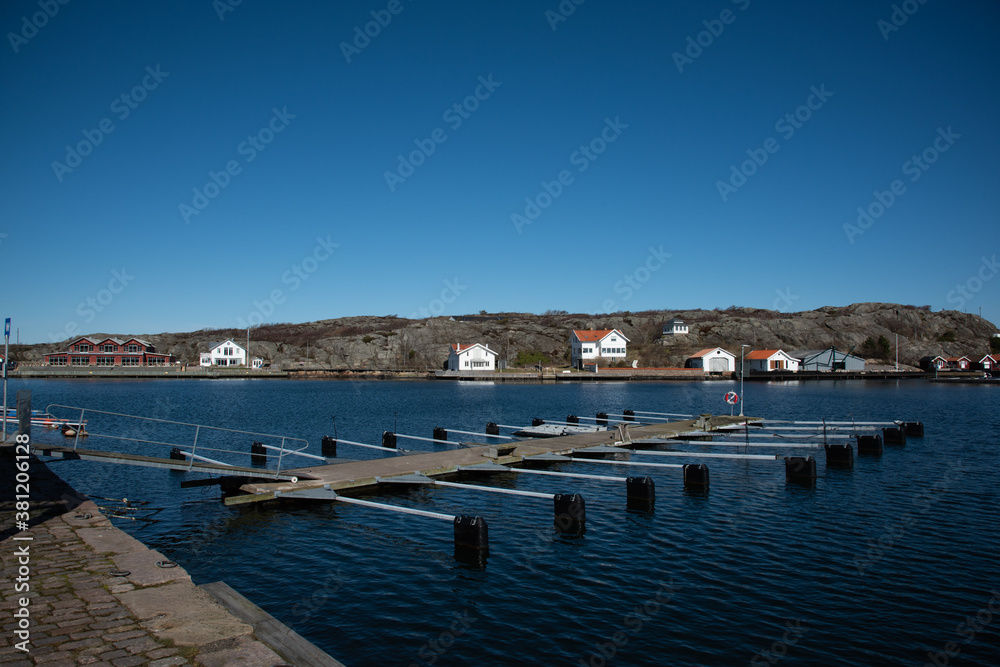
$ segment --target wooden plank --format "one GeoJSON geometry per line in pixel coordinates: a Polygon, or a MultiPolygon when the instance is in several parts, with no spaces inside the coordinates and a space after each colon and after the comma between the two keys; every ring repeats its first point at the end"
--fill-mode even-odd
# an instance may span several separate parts
{"type": "Polygon", "coordinates": [[[232,614],[253,627],[255,637],[277,653],[292,665],[306,665],[320,667],[345,667],[342,663],[336,660],[233,589],[224,582],[218,581],[199,586],[211,595],[232,614]]]}

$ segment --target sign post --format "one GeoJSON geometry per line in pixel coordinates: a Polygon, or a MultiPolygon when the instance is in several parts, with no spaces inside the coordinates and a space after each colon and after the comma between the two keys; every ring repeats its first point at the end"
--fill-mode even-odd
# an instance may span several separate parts
{"type": "Polygon", "coordinates": [[[5,321],[4,334],[5,340],[3,362],[3,414],[2,419],[3,423],[2,436],[0,442],[6,442],[7,437],[6,433],[7,417],[7,385],[9,358],[9,340],[11,324],[11,319],[6,317],[5,321]]]}

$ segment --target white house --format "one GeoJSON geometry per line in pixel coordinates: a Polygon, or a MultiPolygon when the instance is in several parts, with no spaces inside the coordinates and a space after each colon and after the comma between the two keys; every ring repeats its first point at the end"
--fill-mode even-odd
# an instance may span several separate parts
{"type": "Polygon", "coordinates": [[[776,371],[780,370],[793,371],[799,371],[799,360],[779,349],[777,350],[755,350],[746,355],[745,359],[747,370],[754,371],[776,371]]]}
{"type": "Polygon", "coordinates": [[[492,350],[486,345],[475,343],[473,344],[455,344],[451,345],[448,361],[448,371],[496,371],[496,362],[497,352],[492,350]]]}
{"type": "Polygon", "coordinates": [[[700,350],[687,359],[687,368],[699,368],[703,370],[707,373],[732,373],[735,369],[735,355],[719,347],[700,350]]]}
{"type": "Polygon", "coordinates": [[[570,337],[572,364],[581,369],[583,362],[601,358],[613,361],[624,360],[627,354],[627,344],[629,340],[617,329],[610,330],[573,330],[570,337]]]}
{"type": "Polygon", "coordinates": [[[200,366],[235,366],[246,365],[247,357],[246,350],[231,339],[218,343],[209,343],[209,352],[200,354],[200,366]]]}
{"type": "Polygon", "coordinates": [[[673,318],[662,326],[662,335],[665,336],[684,335],[689,333],[689,329],[688,325],[684,324],[682,320],[678,318],[673,318]]]}

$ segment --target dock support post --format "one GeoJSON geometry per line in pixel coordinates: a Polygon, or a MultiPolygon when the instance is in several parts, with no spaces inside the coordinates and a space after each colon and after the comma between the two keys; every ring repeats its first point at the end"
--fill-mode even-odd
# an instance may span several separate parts
{"type": "Polygon", "coordinates": [[[454,520],[454,539],[456,549],[467,549],[483,551],[488,549],[488,527],[484,518],[476,516],[456,516],[454,520]]]}
{"type": "Polygon", "coordinates": [[[708,490],[710,481],[709,467],[705,464],[685,464],[683,468],[683,479],[685,488],[708,490]]]}
{"type": "Polygon", "coordinates": [[[911,437],[924,437],[924,426],[921,420],[916,422],[903,422],[902,429],[905,435],[911,437]]]}
{"type": "Polygon", "coordinates": [[[568,415],[565,421],[569,424],[579,424],[579,417],[575,415],[568,415]]]}
{"type": "Polygon", "coordinates": [[[634,410],[629,409],[625,409],[623,412],[623,417],[624,421],[630,422],[634,421],[635,417],[634,418],[635,413],[634,410]]]}
{"type": "Polygon", "coordinates": [[[532,419],[532,427],[536,427],[544,424],[546,422],[542,419],[537,417],[532,419]]]}
{"type": "Polygon", "coordinates": [[[173,447],[169,453],[169,458],[175,460],[186,460],[186,458],[178,447],[173,447]]]}
{"type": "Polygon", "coordinates": [[[485,433],[489,435],[500,435],[500,430],[498,425],[494,422],[488,422],[485,429],[485,433]]]}
{"type": "Polygon", "coordinates": [[[432,436],[434,440],[448,440],[448,432],[446,428],[440,427],[434,427],[432,436]]]}
{"type": "Polygon", "coordinates": [[[388,448],[397,448],[396,439],[396,434],[390,431],[384,431],[382,435],[382,446],[388,448]]]}
{"type": "Polygon", "coordinates": [[[324,457],[333,458],[337,458],[337,439],[329,436],[323,436],[321,443],[321,452],[324,457]]]}
{"type": "Polygon", "coordinates": [[[827,444],[824,446],[826,453],[826,465],[829,467],[844,467],[848,468],[853,467],[854,461],[854,452],[851,444],[827,444]]]}
{"type": "Polygon", "coordinates": [[[857,449],[859,455],[866,454],[882,456],[883,448],[882,436],[878,435],[858,435],[856,438],[857,449]]]}
{"type": "Polygon", "coordinates": [[[884,444],[905,445],[906,443],[906,435],[902,428],[896,427],[882,428],[883,440],[884,444]]]}
{"type": "MultiPolygon", "coordinates": [[[[16,412],[18,421],[18,434],[31,436],[31,390],[18,390],[16,394],[16,404],[17,408],[16,412]]],[[[84,426],[82,420],[77,429],[78,433],[84,430],[84,426]]],[[[4,374],[6,379],[6,370],[4,374]]]]}
{"type": "Polygon", "coordinates": [[[810,483],[816,479],[817,475],[816,460],[811,456],[805,457],[788,457],[785,459],[786,481],[790,481],[810,483]]]}
{"type": "Polygon", "coordinates": [[[597,412],[595,416],[596,418],[596,424],[601,425],[607,425],[608,421],[608,414],[605,412],[597,412]]]}
{"type": "Polygon", "coordinates": [[[634,510],[652,511],[655,501],[655,484],[652,478],[648,477],[628,477],[626,480],[627,502],[627,509],[634,510]]]}
{"type": "Polygon", "coordinates": [[[560,532],[566,534],[579,535],[584,532],[586,515],[584,498],[579,494],[555,494],[554,499],[555,525],[560,532]]]}
{"type": "Polygon", "coordinates": [[[258,441],[254,441],[251,445],[251,464],[266,464],[267,456],[266,449],[262,443],[258,441]]]}

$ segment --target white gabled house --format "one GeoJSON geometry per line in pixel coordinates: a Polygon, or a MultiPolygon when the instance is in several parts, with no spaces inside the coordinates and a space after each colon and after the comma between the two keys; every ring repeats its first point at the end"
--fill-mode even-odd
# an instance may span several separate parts
{"type": "Polygon", "coordinates": [[[496,371],[496,362],[497,352],[492,350],[486,345],[479,343],[472,344],[451,344],[447,367],[449,371],[496,371]]]}
{"type": "Polygon", "coordinates": [[[226,340],[218,343],[212,342],[209,343],[209,351],[200,354],[200,366],[235,366],[246,365],[247,361],[247,355],[246,350],[231,339],[226,340]]]}
{"type": "Polygon", "coordinates": [[[617,329],[610,330],[573,330],[570,337],[572,365],[580,369],[585,362],[603,358],[612,362],[625,359],[629,340],[617,329]]]}
{"type": "Polygon", "coordinates": [[[798,359],[779,349],[773,350],[755,350],[746,355],[745,360],[747,370],[752,371],[760,371],[764,372],[784,370],[787,371],[798,371],[800,363],[798,359]]]}
{"type": "Polygon", "coordinates": [[[673,318],[662,326],[662,336],[684,335],[689,333],[689,328],[680,318],[673,318]]]}
{"type": "Polygon", "coordinates": [[[708,373],[732,373],[735,369],[735,355],[719,347],[700,350],[687,359],[687,367],[701,369],[708,373]]]}

